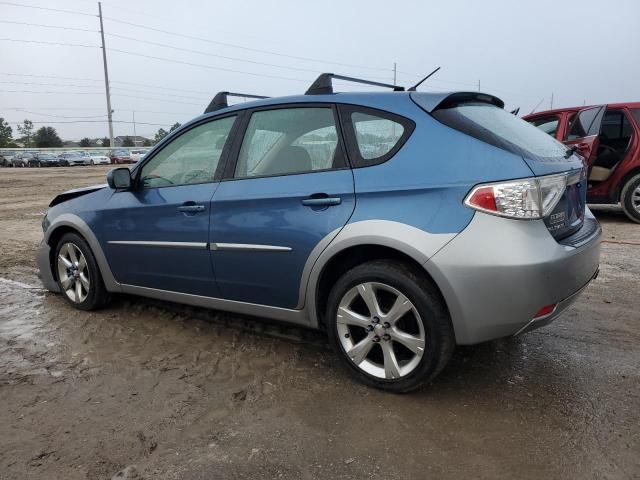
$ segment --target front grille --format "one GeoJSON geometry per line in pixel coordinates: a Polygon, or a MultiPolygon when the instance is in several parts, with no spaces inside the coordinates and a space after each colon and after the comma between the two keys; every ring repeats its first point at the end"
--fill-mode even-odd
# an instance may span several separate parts
{"type": "Polygon", "coordinates": [[[595,218],[585,218],[582,227],[575,233],[559,241],[560,244],[569,246],[578,247],[586,243],[595,235],[600,231],[600,226],[598,222],[595,218]]]}

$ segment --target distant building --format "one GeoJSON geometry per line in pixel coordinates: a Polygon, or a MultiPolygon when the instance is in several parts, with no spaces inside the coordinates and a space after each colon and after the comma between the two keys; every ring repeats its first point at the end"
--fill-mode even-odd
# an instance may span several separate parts
{"type": "MultiPolygon", "coordinates": [[[[135,146],[140,146],[138,147],[144,146],[145,142],[150,142],[150,140],[144,137],[140,136],[127,136],[133,142],[135,146]]],[[[125,140],[126,136],[115,136],[114,139],[114,147],[122,147],[125,140]]]]}

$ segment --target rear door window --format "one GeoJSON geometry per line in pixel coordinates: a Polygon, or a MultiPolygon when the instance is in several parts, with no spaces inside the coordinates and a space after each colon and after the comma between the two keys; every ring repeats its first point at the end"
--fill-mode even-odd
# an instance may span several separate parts
{"type": "Polygon", "coordinates": [[[415,126],[413,121],[391,113],[378,110],[361,107],[342,105],[340,110],[350,142],[349,155],[355,167],[379,164],[391,158],[399,150],[409,137],[415,126]]]}
{"type": "Polygon", "coordinates": [[[337,125],[333,107],[298,107],[256,111],[251,115],[239,154],[234,176],[238,178],[284,175],[341,168],[345,165],[342,151],[339,146],[337,125]]]}

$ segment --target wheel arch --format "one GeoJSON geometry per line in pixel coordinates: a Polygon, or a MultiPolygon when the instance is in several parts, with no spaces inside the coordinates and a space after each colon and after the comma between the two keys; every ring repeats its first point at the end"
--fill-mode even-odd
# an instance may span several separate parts
{"type": "Polygon", "coordinates": [[[625,174],[620,181],[617,189],[616,198],[618,202],[622,201],[622,192],[627,182],[632,178],[640,174],[640,166],[637,166],[625,174]]]}
{"type": "Polygon", "coordinates": [[[53,265],[56,244],[64,234],[72,232],[77,234],[87,242],[96,260],[104,283],[107,290],[111,292],[116,292],[121,291],[121,287],[113,275],[102,248],[97,238],[85,221],[75,214],[62,214],[53,221],[45,234],[45,241],[50,247],[50,264],[54,278],[56,274],[53,265]]]}
{"type": "Polygon", "coordinates": [[[412,226],[392,221],[370,220],[346,225],[335,238],[318,256],[311,270],[306,287],[305,306],[311,327],[324,328],[324,310],[330,289],[336,279],[345,272],[359,264],[378,259],[390,259],[404,262],[416,267],[434,286],[440,294],[446,306],[446,299],[437,283],[425,267],[425,263],[438,251],[456,236],[456,234],[431,234],[412,226]]]}

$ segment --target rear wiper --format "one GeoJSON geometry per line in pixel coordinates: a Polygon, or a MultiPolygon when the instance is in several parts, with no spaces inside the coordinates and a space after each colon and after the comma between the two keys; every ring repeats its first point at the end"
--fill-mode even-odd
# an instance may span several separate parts
{"type": "Polygon", "coordinates": [[[578,149],[578,146],[576,145],[572,145],[572,146],[568,148],[567,152],[565,154],[564,158],[567,159],[571,157],[578,149]]]}

